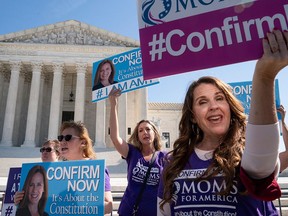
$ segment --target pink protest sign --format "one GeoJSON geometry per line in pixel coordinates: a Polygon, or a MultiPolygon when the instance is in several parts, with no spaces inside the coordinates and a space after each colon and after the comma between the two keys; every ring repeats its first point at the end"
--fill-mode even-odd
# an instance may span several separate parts
{"type": "Polygon", "coordinates": [[[139,27],[144,79],[149,79],[220,66],[257,59],[262,55],[262,40],[268,31],[272,31],[275,28],[287,30],[288,10],[288,0],[219,0],[211,1],[195,0],[188,1],[180,0],[138,0],[139,18],[139,27]]]}

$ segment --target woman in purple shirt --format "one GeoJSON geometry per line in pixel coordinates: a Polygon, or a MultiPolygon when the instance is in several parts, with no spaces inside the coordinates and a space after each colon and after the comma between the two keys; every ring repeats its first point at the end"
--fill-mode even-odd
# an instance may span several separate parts
{"type": "Polygon", "coordinates": [[[160,177],[163,167],[163,157],[166,155],[160,151],[161,145],[160,135],[154,124],[148,120],[141,120],[136,126],[128,142],[128,143],[119,136],[119,129],[117,111],[117,106],[118,98],[121,94],[120,89],[112,89],[109,96],[111,106],[110,117],[110,137],[116,149],[126,161],[128,166],[127,175],[128,184],[121,202],[118,212],[120,216],[136,215],[139,216],[156,215],[157,209],[157,194],[160,177]],[[150,173],[147,177],[146,185],[144,180],[148,169],[151,162],[151,168],[150,173]],[[134,209],[138,209],[136,214],[132,214],[134,209]],[[142,194],[140,191],[143,187],[145,187],[142,194]],[[139,204],[137,206],[137,200],[139,200],[139,204]],[[140,195],[142,199],[138,199],[140,195]]]}
{"type": "Polygon", "coordinates": [[[257,62],[253,78],[251,104],[248,122],[247,124],[242,103],[233,95],[231,87],[215,77],[202,77],[191,84],[186,94],[179,126],[180,132],[179,138],[174,142],[174,148],[169,154],[167,164],[164,169],[159,189],[158,198],[159,204],[158,215],[235,215],[239,216],[254,215],[265,215],[274,216],[278,214],[271,200],[281,197],[281,191],[276,179],[279,172],[278,154],[279,142],[279,127],[276,112],[274,89],[275,78],[281,69],[288,65],[288,50],[287,46],[288,32],[283,32],[274,29],[263,41],[264,54],[257,62]]]}

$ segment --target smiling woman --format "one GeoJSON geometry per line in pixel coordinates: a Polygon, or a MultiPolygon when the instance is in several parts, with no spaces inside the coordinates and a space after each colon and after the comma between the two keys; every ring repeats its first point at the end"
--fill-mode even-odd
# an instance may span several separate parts
{"type": "MultiPolygon", "coordinates": [[[[60,131],[61,134],[57,137],[60,142],[61,157],[65,160],[92,160],[96,159],[96,154],[93,148],[92,141],[89,136],[88,130],[82,122],[66,121],[68,122],[63,122],[60,131]]],[[[112,213],[112,204],[113,200],[111,192],[110,176],[107,168],[105,168],[105,185],[104,204],[105,214],[112,213]]]]}
{"type": "Polygon", "coordinates": [[[279,138],[278,121],[276,114],[275,91],[275,79],[280,70],[288,65],[288,33],[274,30],[263,40],[263,55],[257,62],[252,83],[251,107],[248,122],[242,104],[233,94],[231,87],[226,83],[216,77],[204,76],[193,82],[189,87],[186,94],[182,110],[182,115],[179,125],[179,137],[174,143],[173,150],[169,151],[158,192],[158,215],[184,215],[194,211],[200,214],[213,215],[217,212],[222,215],[279,215],[272,201],[281,196],[280,188],[276,180],[279,172],[278,153],[279,138]],[[279,50],[274,49],[277,46],[279,50]]]}
{"type": "Polygon", "coordinates": [[[30,169],[28,174],[25,180],[25,182],[22,190],[26,192],[24,195],[23,199],[20,203],[18,208],[16,212],[16,216],[28,216],[35,215],[44,216],[48,216],[48,213],[44,212],[45,207],[48,195],[48,184],[45,168],[39,165],[36,165],[30,169]]]}
{"type": "Polygon", "coordinates": [[[117,83],[114,79],[115,73],[115,69],[114,65],[111,60],[107,59],[105,59],[99,64],[97,68],[95,77],[94,81],[94,85],[92,89],[93,91],[110,85],[117,83]]]}

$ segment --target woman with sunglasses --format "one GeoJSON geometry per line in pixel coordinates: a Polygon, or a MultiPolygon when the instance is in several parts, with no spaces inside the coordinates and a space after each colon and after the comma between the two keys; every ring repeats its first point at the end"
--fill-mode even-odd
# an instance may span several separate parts
{"type": "MultiPolygon", "coordinates": [[[[68,121],[63,123],[60,129],[60,134],[57,139],[60,141],[60,145],[61,157],[63,157],[63,160],[91,160],[96,159],[96,154],[93,148],[92,141],[89,136],[88,131],[84,124],[80,122],[68,121]]],[[[105,168],[105,193],[104,197],[105,207],[105,214],[108,214],[112,212],[112,207],[113,197],[112,199],[110,180],[109,173],[107,168],[105,168]]]]}
{"type": "Polygon", "coordinates": [[[60,142],[57,140],[47,140],[42,146],[40,149],[41,157],[42,161],[45,162],[53,162],[58,161],[60,154],[59,147],[60,149],[60,142]]]}

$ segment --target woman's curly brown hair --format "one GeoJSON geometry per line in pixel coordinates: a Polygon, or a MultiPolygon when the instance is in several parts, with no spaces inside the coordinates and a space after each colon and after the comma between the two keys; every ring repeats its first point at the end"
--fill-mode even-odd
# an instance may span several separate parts
{"type": "Polygon", "coordinates": [[[232,88],[217,78],[205,76],[192,83],[189,88],[186,94],[182,110],[182,116],[179,125],[179,138],[175,141],[173,150],[169,152],[166,159],[167,161],[167,165],[163,172],[163,181],[164,189],[163,200],[160,205],[162,209],[165,203],[170,203],[173,195],[173,186],[174,180],[183,169],[187,163],[196,145],[201,142],[204,136],[203,132],[193,121],[193,111],[194,91],[200,84],[212,84],[222,91],[230,107],[231,115],[231,123],[227,132],[220,145],[214,150],[212,162],[204,174],[197,179],[198,180],[211,178],[222,172],[224,180],[226,181],[227,187],[220,192],[223,195],[228,194],[233,185],[233,179],[238,175],[236,171],[237,167],[239,167],[245,143],[246,116],[244,113],[244,109],[240,101],[233,95],[232,88]]]}

